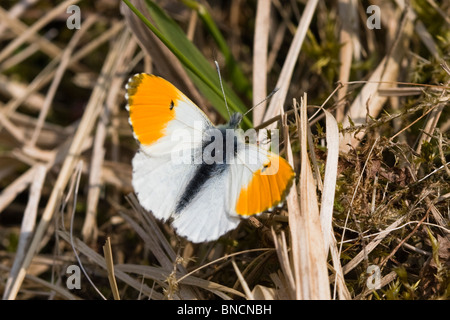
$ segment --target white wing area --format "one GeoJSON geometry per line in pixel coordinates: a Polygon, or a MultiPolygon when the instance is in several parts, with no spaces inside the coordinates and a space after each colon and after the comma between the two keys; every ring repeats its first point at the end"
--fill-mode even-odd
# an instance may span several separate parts
{"type": "Polygon", "coordinates": [[[174,108],[175,114],[174,119],[168,122],[164,136],[151,145],[141,145],[141,150],[151,156],[163,156],[171,154],[175,150],[187,150],[201,147],[202,141],[202,134],[205,129],[213,126],[205,114],[189,100],[186,96],[182,95],[182,98],[177,103],[179,104],[174,108]]]}
{"type": "Polygon", "coordinates": [[[138,152],[133,159],[132,163],[133,167],[132,183],[138,199],[142,207],[152,212],[155,217],[164,221],[168,220],[174,212],[176,204],[187,184],[192,178],[195,173],[196,166],[188,164],[175,164],[169,156],[152,157],[143,152],[138,152]]]}
{"type": "Polygon", "coordinates": [[[194,242],[202,242],[216,240],[222,235],[238,226],[240,219],[237,215],[231,215],[226,211],[227,205],[226,190],[230,188],[228,184],[230,171],[226,170],[207,181],[196,195],[182,211],[175,213],[176,206],[188,183],[195,175],[197,165],[175,164],[167,157],[151,157],[142,152],[138,152],[133,159],[133,185],[140,203],[146,210],[151,211],[156,218],[165,221],[173,217],[172,225],[178,234],[194,242]]]}
{"type": "Polygon", "coordinates": [[[172,224],[178,234],[187,238],[193,242],[204,242],[218,239],[222,235],[231,230],[236,228],[240,221],[239,217],[229,215],[226,209],[226,189],[228,188],[229,174],[229,170],[225,170],[213,178],[208,180],[203,186],[201,191],[195,197],[181,212],[175,215],[172,224]]]}

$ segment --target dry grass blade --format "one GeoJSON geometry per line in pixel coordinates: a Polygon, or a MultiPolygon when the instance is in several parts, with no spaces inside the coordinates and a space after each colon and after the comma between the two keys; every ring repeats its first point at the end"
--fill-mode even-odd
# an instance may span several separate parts
{"type": "Polygon", "coordinates": [[[214,264],[222,260],[224,260],[241,254],[253,252],[264,251],[273,250],[269,248],[258,248],[256,249],[251,249],[226,255],[222,257],[209,262],[197,268],[182,276],[178,281],[181,282],[188,277],[192,275],[200,270],[205,268],[210,265],[214,264]]]}
{"type": "MultiPolygon", "coordinates": [[[[345,116],[342,125],[345,128],[349,127],[351,122],[357,126],[364,123],[368,117],[377,117],[383,106],[387,98],[379,95],[378,90],[384,88],[389,87],[389,83],[397,80],[401,62],[404,56],[404,51],[407,47],[412,33],[413,26],[407,15],[399,26],[398,37],[389,54],[385,56],[376,69],[370,77],[367,84],[363,88],[350,107],[345,116]]],[[[344,134],[342,139],[340,148],[342,152],[348,152],[350,149],[358,146],[361,138],[365,135],[365,131],[359,131],[357,134],[349,133],[344,134]]]]}
{"type": "Polygon", "coordinates": [[[324,110],[326,117],[326,130],[327,150],[328,152],[325,171],[324,184],[321,202],[320,214],[320,218],[324,241],[325,252],[328,252],[332,238],[331,239],[332,231],[332,219],[334,206],[337,172],[339,152],[339,134],[337,122],[332,115],[328,111],[324,110]]]}
{"type": "MultiPolygon", "coordinates": [[[[139,282],[120,270],[119,271],[116,265],[115,275],[117,278],[129,285],[136,290],[139,291],[152,298],[162,300],[164,296],[154,291],[146,285],[139,282]]],[[[104,258],[99,254],[94,251],[79,239],[74,239],[74,248],[84,255],[94,263],[99,266],[106,271],[106,263],[104,258]]],[[[70,236],[67,232],[63,231],[58,231],[58,235],[70,244],[70,236]]]]}
{"type": "MultiPolygon", "coordinates": [[[[11,96],[13,99],[17,99],[25,94],[27,87],[23,84],[19,82],[13,80],[1,74],[0,75],[0,93],[1,93],[7,96],[11,96]]],[[[29,96],[24,102],[24,106],[32,110],[39,110],[43,104],[45,99],[43,95],[39,93],[36,93],[29,96]]]]}
{"type": "Polygon", "coordinates": [[[120,300],[119,289],[118,291],[117,283],[115,278],[114,267],[112,252],[111,247],[111,242],[109,237],[108,237],[104,246],[103,247],[104,257],[105,255],[106,266],[108,274],[108,279],[112,290],[113,296],[115,300],[120,300]]]}
{"type": "MultiPolygon", "coordinates": [[[[359,190],[360,185],[362,180],[364,171],[365,171],[371,157],[374,149],[378,142],[379,138],[379,136],[372,145],[372,146],[367,156],[367,158],[362,169],[362,171],[359,175],[349,206],[349,208],[346,215],[344,226],[344,230],[342,234],[341,245],[340,243],[339,252],[339,256],[340,256],[342,252],[343,242],[347,227],[347,223],[351,214],[353,215],[354,220],[357,220],[354,216],[353,207],[353,203],[359,190]]],[[[368,253],[371,251],[368,251],[367,246],[365,246],[363,241],[363,250],[357,255],[361,254],[362,258],[366,259],[367,262],[368,253]]]]}
{"type": "Polygon", "coordinates": [[[389,233],[401,224],[405,220],[405,216],[398,219],[379,234],[365,247],[365,250],[360,251],[356,256],[345,265],[343,266],[343,270],[344,274],[346,274],[353,269],[360,263],[364,260],[365,256],[375,249],[385,237],[389,235],[389,233]]]}
{"type": "Polygon", "coordinates": [[[274,241],[275,247],[282,272],[281,275],[283,275],[284,279],[285,286],[285,290],[282,290],[286,296],[290,299],[295,299],[296,295],[296,284],[292,267],[291,261],[289,257],[286,239],[284,232],[282,232],[278,237],[272,227],[272,234],[274,241]]]}
{"type": "MultiPolygon", "coordinates": [[[[31,274],[27,274],[24,278],[52,291],[61,297],[70,300],[80,300],[80,298],[72,293],[67,289],[59,285],[51,283],[31,274]]],[[[9,271],[6,266],[0,265],[0,270],[7,271],[9,271]]]]}
{"type": "MultiPolygon", "coordinates": [[[[69,238],[72,249],[79,266],[87,279],[91,285],[99,295],[102,299],[106,300],[105,296],[101,292],[94,283],[89,276],[81,260],[75,247],[74,240],[73,231],[75,216],[75,210],[79,193],[79,189],[81,174],[83,170],[84,165],[81,159],[77,164],[77,165],[72,177],[68,192],[63,202],[63,208],[65,207],[69,201],[71,196],[73,197],[73,203],[71,215],[70,219],[69,234],[69,238]]],[[[63,209],[61,211],[65,211],[63,209]]]]}
{"type": "Polygon", "coordinates": [[[247,299],[250,300],[255,300],[255,299],[252,292],[251,292],[247,282],[242,274],[239,269],[233,257],[231,261],[231,262],[235,271],[239,281],[245,293],[247,299]]]}
{"type": "Polygon", "coordinates": [[[0,129],[4,128],[5,129],[14,137],[14,139],[22,143],[25,143],[25,136],[23,131],[15,126],[14,125],[5,115],[3,112],[0,112],[0,129]]]}
{"type": "MultiPolygon", "coordinates": [[[[293,267],[293,275],[294,284],[292,288],[294,291],[294,297],[299,300],[308,299],[309,284],[308,281],[302,282],[302,275],[309,275],[309,266],[304,264],[307,260],[307,251],[302,249],[301,245],[306,243],[305,233],[303,233],[305,225],[305,218],[300,210],[298,191],[296,183],[293,184],[286,198],[287,205],[289,216],[289,228],[291,236],[292,263],[293,267]]],[[[290,142],[289,144],[289,137],[287,134],[287,158],[292,167],[294,163],[290,142]]],[[[285,266],[288,265],[286,261],[282,262],[286,259],[286,255],[284,255],[281,261],[285,266]]],[[[289,273],[285,274],[289,277],[289,273]]],[[[306,137],[304,141],[306,143],[306,137]]],[[[290,269],[286,268],[284,269],[288,270],[290,269]]]]}
{"type": "MultiPolygon", "coordinates": [[[[24,191],[31,182],[34,177],[35,172],[38,168],[40,164],[36,163],[29,169],[15,180],[6,188],[5,188],[0,195],[0,213],[15,199],[17,195],[24,191]]],[[[71,137],[66,141],[58,148],[50,153],[50,156],[46,161],[45,165],[48,170],[54,166],[62,162],[66,156],[73,138],[71,137]]],[[[90,139],[86,139],[83,143],[81,148],[81,152],[85,151],[85,150],[91,146],[92,142],[90,139]]],[[[23,151],[26,153],[30,152],[35,157],[38,151],[39,150],[23,148],[23,151]]]]}
{"type": "MultiPolygon", "coordinates": [[[[358,2],[354,0],[339,0],[338,7],[338,12],[342,26],[340,32],[340,43],[342,43],[340,50],[340,54],[339,81],[342,83],[348,82],[350,75],[350,71],[354,53],[354,43],[358,40],[354,38],[358,36],[358,2]]],[[[343,86],[338,92],[338,101],[342,104],[336,111],[336,122],[343,122],[345,102],[343,100],[347,93],[347,86],[343,86]]]]}
{"type": "MultiPolygon", "coordinates": [[[[397,278],[398,276],[397,272],[393,271],[381,278],[380,282],[379,284],[381,289],[387,285],[397,278]]],[[[358,300],[363,299],[363,298],[371,293],[373,293],[373,289],[366,289],[365,291],[354,298],[356,300],[358,300]]]]}
{"type": "Polygon", "coordinates": [[[67,0],[61,3],[50,12],[49,12],[39,20],[35,24],[29,28],[6,47],[0,52],[0,62],[4,60],[7,57],[16,49],[33,35],[40,30],[40,29],[51,21],[55,19],[55,17],[66,11],[69,6],[75,4],[81,0],[67,0]]]}
{"type": "MultiPolygon", "coordinates": [[[[122,216],[133,228],[148,246],[149,249],[158,261],[162,268],[170,274],[174,268],[174,263],[181,274],[185,277],[187,273],[186,269],[180,264],[176,263],[177,259],[177,256],[170,244],[159,228],[154,217],[150,216],[139,204],[135,196],[131,195],[127,198],[133,207],[135,214],[139,223],[136,222],[132,217],[122,213],[122,216]]],[[[181,285],[179,288],[179,294],[185,299],[196,299],[197,295],[188,287],[181,285]]],[[[177,279],[176,281],[181,281],[177,279]]]]}
{"type": "MultiPolygon", "coordinates": [[[[316,185],[313,178],[308,156],[307,147],[307,142],[308,126],[306,110],[307,106],[306,93],[301,101],[300,113],[299,130],[301,150],[301,165],[299,183],[299,196],[295,184],[292,188],[287,198],[287,202],[289,214],[289,225],[291,233],[292,257],[292,262],[294,267],[295,289],[295,295],[296,299],[330,299],[329,285],[326,262],[326,257],[319,217],[319,211],[316,190],[316,185]]],[[[288,147],[288,160],[291,161],[292,157],[292,152],[290,149],[290,143],[287,143],[288,147]]]]}
{"type": "Polygon", "coordinates": [[[316,191],[316,185],[313,178],[307,151],[307,132],[308,128],[307,115],[307,97],[305,93],[300,106],[300,118],[301,152],[301,165],[299,183],[299,198],[300,214],[304,217],[301,221],[305,224],[299,227],[300,232],[304,233],[303,242],[299,242],[297,250],[305,251],[300,262],[301,266],[299,268],[300,274],[296,274],[297,279],[297,285],[301,285],[304,296],[303,299],[330,299],[329,285],[326,262],[326,255],[320,223],[318,203],[316,191]]]}
{"type": "Polygon", "coordinates": [[[171,262],[176,260],[176,254],[168,243],[156,222],[156,221],[153,217],[149,217],[148,213],[141,207],[135,195],[131,194],[127,197],[135,212],[140,225],[127,215],[122,215],[132,225],[134,230],[140,235],[147,245],[151,248],[152,252],[159,263],[165,270],[170,271],[173,263],[171,262]]]}
{"type": "Polygon", "coordinates": [[[345,282],[344,275],[339,252],[336,239],[333,233],[331,233],[331,240],[330,251],[333,263],[334,270],[335,274],[334,279],[330,279],[330,282],[334,281],[333,299],[336,300],[336,291],[338,294],[340,300],[351,300],[351,295],[347,286],[345,282]]]}
{"type": "MultiPolygon", "coordinates": [[[[441,115],[443,111],[445,106],[448,106],[448,100],[445,96],[446,94],[446,90],[442,91],[441,98],[443,101],[436,106],[429,114],[426,120],[422,134],[418,140],[417,145],[416,152],[420,154],[422,146],[424,142],[429,142],[436,128],[441,115]]],[[[420,165],[418,163],[417,170],[420,165]]],[[[450,84],[448,81],[447,85],[450,84]]]]}
{"type": "Polygon", "coordinates": [[[420,38],[422,42],[432,55],[437,59],[441,58],[438,51],[437,46],[433,39],[433,37],[428,31],[426,27],[423,22],[418,19],[416,14],[413,10],[412,7],[403,1],[395,0],[397,4],[402,10],[406,9],[411,20],[415,23],[414,25],[415,31],[420,38]]]}
{"type": "MultiPolygon", "coordinates": [[[[2,121],[3,113],[9,115],[33,94],[39,90],[52,80],[55,74],[57,62],[62,55],[58,55],[37,75],[22,94],[15,99],[11,99],[4,107],[5,111],[0,114],[0,121],[2,121]]],[[[87,56],[100,46],[110,39],[123,29],[123,23],[117,22],[107,31],[93,41],[90,42],[76,52],[69,60],[68,67],[72,66],[81,59],[87,56]]],[[[25,143],[24,139],[18,141],[22,141],[25,143]]],[[[1,122],[4,126],[6,125],[1,122]]]]}
{"type": "MultiPolygon", "coordinates": [[[[0,295],[5,299],[184,299],[188,300],[301,299],[448,299],[449,199],[449,127],[448,112],[450,67],[446,63],[450,3],[435,0],[405,1],[310,0],[202,1],[209,15],[192,9],[192,1],[103,0],[93,3],[64,0],[54,4],[33,0],[0,3],[0,279],[0,295]],[[124,97],[126,79],[135,73],[148,72],[166,78],[203,109],[213,124],[221,125],[227,117],[222,95],[212,98],[166,48],[125,4],[131,2],[166,35],[171,48],[186,65],[200,63],[214,84],[218,74],[207,72],[216,59],[224,70],[222,79],[228,99],[243,88],[238,79],[253,79],[253,92],[239,95],[244,105],[253,106],[253,128],[263,134],[279,125],[282,152],[297,175],[285,201],[271,211],[253,216],[216,241],[194,244],[176,234],[169,221],[163,223],[141,207],[132,191],[133,156],[139,147],[130,128],[124,97]],[[243,74],[236,76],[228,64],[230,51],[243,74]],[[378,266],[380,272],[370,274],[369,266],[378,266]]],[[[275,142],[272,135],[260,139],[260,146],[275,142]]],[[[157,188],[162,181],[148,180],[148,188],[157,188]]],[[[260,191],[273,190],[271,182],[260,191]]],[[[177,177],[185,171],[169,170],[177,177]]],[[[252,126],[248,117],[242,127],[252,126]]]]}
{"type": "Polygon", "coordinates": [[[257,285],[253,288],[252,293],[252,294],[255,300],[275,300],[276,296],[276,291],[274,288],[270,288],[265,286],[259,285],[257,285]]]}
{"type": "MultiPolygon", "coordinates": [[[[183,285],[192,286],[198,287],[211,292],[223,299],[227,300],[231,299],[227,294],[235,295],[243,298],[247,297],[243,293],[239,291],[214,282],[199,278],[191,275],[186,277],[177,272],[175,276],[178,281],[183,283],[183,285]]],[[[144,277],[156,281],[160,284],[164,286],[164,281],[170,276],[170,272],[157,267],[139,265],[125,264],[120,265],[116,265],[116,269],[125,272],[130,273],[134,273],[139,274],[144,277]]]]}
{"type": "MultiPolygon", "coordinates": [[[[28,40],[31,43],[27,49],[15,55],[0,63],[0,72],[15,65],[20,61],[24,59],[27,55],[30,55],[33,51],[38,49],[45,53],[50,57],[55,58],[60,55],[62,50],[55,44],[45,37],[41,36],[37,33],[32,34],[28,40]]],[[[4,9],[0,7],[0,20],[6,23],[1,26],[6,26],[17,35],[19,36],[26,32],[29,27],[24,23],[19,20],[14,18],[10,16],[11,10],[7,13],[4,9]]],[[[83,69],[79,64],[75,63],[69,66],[75,71],[79,71],[83,69]]]]}
{"type": "MultiPolygon", "coordinates": [[[[118,95],[124,81],[124,76],[117,76],[112,79],[107,98],[105,99],[106,103],[97,126],[94,141],[89,178],[89,190],[87,200],[87,211],[82,230],[82,236],[84,241],[90,242],[97,240],[98,232],[96,222],[97,212],[97,208],[99,200],[101,188],[101,174],[105,156],[105,149],[104,145],[107,134],[107,125],[111,116],[114,107],[117,103],[118,95]]],[[[125,75],[127,67],[131,59],[136,47],[128,31],[124,31],[119,38],[118,43],[118,50],[120,54],[117,59],[118,68],[117,75],[125,75]]]]}
{"type": "Polygon", "coordinates": [[[42,129],[46,118],[55,95],[59,85],[65,72],[70,60],[70,57],[75,49],[76,46],[81,39],[84,34],[95,21],[95,16],[91,16],[85,21],[84,28],[77,31],[72,38],[66,48],[63,52],[60,59],[60,63],[56,71],[52,82],[46,96],[39,115],[35,129],[31,138],[27,143],[27,146],[32,147],[35,145],[42,129]]]}
{"type": "MultiPolygon", "coordinates": [[[[276,86],[279,90],[276,95],[271,101],[264,116],[263,121],[267,121],[279,114],[280,107],[284,104],[295,65],[306,34],[310,24],[318,2],[318,0],[309,0],[305,8],[295,34],[279,77],[276,86]]],[[[268,127],[273,129],[274,125],[268,127]]]]}
{"type": "Polygon", "coordinates": [[[35,173],[38,167],[32,167],[20,176],[6,188],[2,192],[0,195],[0,213],[11,203],[18,194],[25,190],[35,176],[35,173]]]}
{"type": "MultiPolygon", "coordinates": [[[[253,61],[253,107],[265,99],[267,95],[267,64],[268,42],[270,22],[270,15],[271,1],[262,0],[258,0],[257,5],[254,40],[253,49],[254,54],[253,61]]],[[[266,102],[265,102],[257,108],[253,109],[253,125],[258,126],[262,122],[266,107],[266,102]]]]}
{"type": "MultiPolygon", "coordinates": [[[[26,9],[30,6],[31,6],[38,1],[36,0],[31,0],[27,1],[22,1],[16,4],[9,10],[7,15],[5,15],[9,18],[16,18],[23,14],[26,9]]],[[[0,37],[4,30],[8,25],[10,21],[5,21],[4,17],[2,17],[0,25],[0,37]]]]}
{"type": "Polygon", "coordinates": [[[19,241],[13,265],[10,272],[3,295],[3,299],[6,300],[10,299],[11,290],[11,286],[17,276],[28,246],[30,242],[36,221],[38,206],[41,195],[42,187],[45,179],[46,171],[46,167],[40,163],[33,172],[33,181],[30,187],[30,195],[27,206],[24,213],[21,229],[19,241]]]}

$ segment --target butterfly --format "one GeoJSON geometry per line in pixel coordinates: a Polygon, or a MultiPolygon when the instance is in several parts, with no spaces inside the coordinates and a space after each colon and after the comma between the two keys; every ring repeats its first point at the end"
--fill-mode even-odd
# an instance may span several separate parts
{"type": "Polygon", "coordinates": [[[294,171],[287,161],[276,154],[247,141],[239,126],[243,115],[239,113],[232,114],[227,124],[215,126],[201,109],[196,106],[190,99],[169,82],[159,76],[141,73],[130,78],[126,86],[127,108],[134,138],[138,141],[139,149],[132,161],[132,184],[140,205],[162,222],[170,221],[177,234],[193,242],[205,242],[215,240],[229,231],[237,227],[241,219],[270,210],[283,202],[295,176],[294,171]]]}

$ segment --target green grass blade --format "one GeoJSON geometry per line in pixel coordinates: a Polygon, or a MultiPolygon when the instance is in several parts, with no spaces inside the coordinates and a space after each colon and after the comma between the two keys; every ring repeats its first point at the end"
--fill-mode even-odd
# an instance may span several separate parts
{"type": "MultiPolygon", "coordinates": [[[[157,27],[153,24],[127,0],[122,0],[146,25],[174,54],[185,67],[194,83],[215,108],[227,120],[229,116],[224,103],[224,99],[220,87],[217,71],[211,66],[207,60],[195,46],[191,43],[182,30],[160,7],[150,0],[145,1],[150,14],[157,27]]],[[[232,111],[244,113],[246,109],[237,95],[224,83],[223,84],[228,104],[232,111]]],[[[251,127],[253,123],[246,117],[243,118],[243,127],[251,127]]]]}

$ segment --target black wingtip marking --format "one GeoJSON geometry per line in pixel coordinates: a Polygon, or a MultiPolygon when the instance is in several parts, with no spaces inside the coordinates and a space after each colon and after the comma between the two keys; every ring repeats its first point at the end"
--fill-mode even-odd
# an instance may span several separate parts
{"type": "Polygon", "coordinates": [[[172,110],[174,107],[174,103],[172,99],[170,105],[169,109],[172,110]]]}

